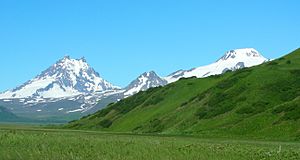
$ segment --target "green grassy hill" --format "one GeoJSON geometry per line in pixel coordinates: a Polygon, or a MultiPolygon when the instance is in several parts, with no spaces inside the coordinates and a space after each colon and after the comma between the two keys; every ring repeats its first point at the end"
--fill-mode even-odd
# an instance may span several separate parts
{"type": "Polygon", "coordinates": [[[178,134],[184,134],[211,137],[234,137],[285,140],[300,140],[300,49],[299,49],[279,59],[255,67],[243,69],[235,72],[228,72],[222,75],[199,79],[194,78],[184,79],[166,86],[157,88],[150,89],[110,105],[106,108],[79,120],[71,122],[63,127],[77,129],[87,129],[120,132],[149,133],[178,134]]]}

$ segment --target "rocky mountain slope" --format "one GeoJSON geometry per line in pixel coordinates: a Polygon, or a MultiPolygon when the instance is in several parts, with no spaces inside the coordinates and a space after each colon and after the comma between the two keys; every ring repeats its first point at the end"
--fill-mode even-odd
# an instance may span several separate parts
{"type": "Polygon", "coordinates": [[[167,84],[167,81],[157,75],[154,71],[149,71],[151,72],[146,72],[141,75],[129,84],[125,89],[124,95],[127,96],[133,95],[141,91],[144,91],[150,88],[161,86],[163,86],[167,84]]]}

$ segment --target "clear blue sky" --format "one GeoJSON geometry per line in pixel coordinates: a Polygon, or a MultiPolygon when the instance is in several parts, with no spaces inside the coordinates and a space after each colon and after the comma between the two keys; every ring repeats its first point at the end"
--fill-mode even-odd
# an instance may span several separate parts
{"type": "Polygon", "coordinates": [[[0,0],[0,52],[1,58],[0,69],[1,73],[0,84],[0,91],[13,88],[32,78],[67,54],[74,58],[85,57],[92,67],[104,78],[116,85],[124,86],[144,71],[155,70],[161,77],[179,69],[187,69],[211,63],[220,57],[227,50],[238,48],[251,47],[255,48],[268,58],[275,58],[285,54],[299,47],[300,41],[300,0],[253,0],[249,1],[235,0],[138,0],[97,0],[93,1],[89,0],[0,0]]]}

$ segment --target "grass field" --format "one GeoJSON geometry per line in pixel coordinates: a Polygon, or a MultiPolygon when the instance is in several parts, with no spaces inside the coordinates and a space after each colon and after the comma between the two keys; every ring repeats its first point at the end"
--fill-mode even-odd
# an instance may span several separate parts
{"type": "Polygon", "coordinates": [[[42,160],[53,159],[57,160],[64,159],[95,159],[106,160],[104,159],[123,160],[130,159],[134,160],[139,159],[147,160],[156,159],[161,159],[165,160],[170,159],[206,160],[227,159],[231,160],[254,159],[271,159],[280,160],[284,159],[295,160],[300,160],[300,143],[288,142],[255,141],[245,140],[205,139],[194,137],[166,136],[118,134],[93,131],[55,130],[57,129],[45,129],[33,126],[26,126],[0,125],[0,159],[10,160],[11,159],[44,159],[42,160]]]}

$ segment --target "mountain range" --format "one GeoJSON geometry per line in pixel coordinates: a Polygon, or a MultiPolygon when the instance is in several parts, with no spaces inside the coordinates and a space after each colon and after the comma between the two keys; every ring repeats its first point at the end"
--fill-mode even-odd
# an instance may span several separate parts
{"type": "Polygon", "coordinates": [[[39,119],[48,119],[61,122],[72,120],[88,114],[93,113],[110,103],[115,102],[151,88],[166,85],[177,81],[182,78],[186,78],[193,77],[202,78],[214,75],[222,74],[228,71],[234,71],[246,67],[251,67],[268,61],[268,59],[263,57],[259,52],[252,48],[245,48],[228,51],[217,61],[209,65],[195,68],[188,70],[179,70],[165,77],[158,76],[154,71],[146,72],[142,74],[134,80],[127,86],[123,88],[114,85],[101,77],[87,62],[85,58],[77,59],[71,59],[68,55],[61,59],[37,76],[14,89],[6,91],[0,94],[0,105],[4,106],[16,115],[23,117],[27,117],[39,119]]]}

